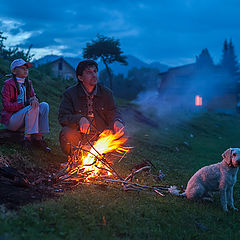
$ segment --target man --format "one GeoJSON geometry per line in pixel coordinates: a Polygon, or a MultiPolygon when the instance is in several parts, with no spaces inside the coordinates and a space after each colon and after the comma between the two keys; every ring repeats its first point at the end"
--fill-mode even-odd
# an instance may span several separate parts
{"type": "Polygon", "coordinates": [[[77,84],[67,89],[64,94],[60,106],[58,119],[63,128],[60,133],[60,145],[63,152],[69,156],[71,153],[71,146],[77,146],[80,140],[81,141],[87,133],[88,140],[98,132],[99,133],[108,128],[113,130],[116,132],[124,128],[123,122],[114,102],[113,96],[111,91],[98,84],[98,64],[92,60],[84,60],[79,63],[76,70],[76,75],[78,80],[77,84]]]}

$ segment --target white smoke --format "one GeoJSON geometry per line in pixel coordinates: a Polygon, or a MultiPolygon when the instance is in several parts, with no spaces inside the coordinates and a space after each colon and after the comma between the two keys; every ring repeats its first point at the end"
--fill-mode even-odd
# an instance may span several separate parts
{"type": "Polygon", "coordinates": [[[145,113],[149,115],[153,115],[159,117],[161,117],[170,113],[172,109],[172,107],[165,101],[160,97],[159,92],[158,90],[146,90],[148,91],[140,92],[138,95],[136,99],[132,101],[134,104],[138,105],[143,114],[144,113],[145,113]]]}

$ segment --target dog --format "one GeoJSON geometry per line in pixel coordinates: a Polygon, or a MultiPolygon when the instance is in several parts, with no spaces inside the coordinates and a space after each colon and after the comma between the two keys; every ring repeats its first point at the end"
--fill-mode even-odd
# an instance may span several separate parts
{"type": "Polygon", "coordinates": [[[235,183],[237,179],[237,175],[240,165],[240,148],[228,148],[222,155],[223,159],[222,161],[212,165],[206,166],[200,169],[192,176],[187,185],[186,189],[185,194],[188,199],[195,200],[208,200],[212,201],[212,193],[216,192],[220,192],[220,199],[223,210],[226,212],[228,211],[228,206],[234,210],[239,210],[234,206],[233,193],[233,188],[235,183]]]}

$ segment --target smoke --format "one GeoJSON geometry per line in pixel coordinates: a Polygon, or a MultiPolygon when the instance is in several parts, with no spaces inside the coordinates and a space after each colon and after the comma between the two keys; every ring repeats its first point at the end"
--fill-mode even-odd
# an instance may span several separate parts
{"type": "Polygon", "coordinates": [[[146,114],[155,116],[160,117],[167,115],[171,112],[172,108],[169,104],[160,97],[159,92],[158,90],[145,90],[147,91],[141,92],[139,93],[136,99],[132,101],[135,104],[140,108],[141,112],[146,114]]]}
{"type": "Polygon", "coordinates": [[[138,105],[141,111],[146,114],[160,118],[175,114],[177,112],[188,113],[188,117],[197,112],[208,111],[208,110],[226,113],[234,113],[236,110],[236,81],[234,77],[229,75],[216,65],[208,68],[200,69],[194,64],[185,66],[171,69],[166,73],[161,74],[160,85],[160,89],[151,90],[147,90],[138,94],[138,97],[132,102],[138,105]],[[202,106],[196,106],[195,103],[196,94],[202,97],[202,106]]]}

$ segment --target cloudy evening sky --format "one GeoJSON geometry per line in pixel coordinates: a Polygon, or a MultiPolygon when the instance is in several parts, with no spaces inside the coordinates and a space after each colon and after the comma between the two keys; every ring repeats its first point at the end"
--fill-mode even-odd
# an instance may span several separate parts
{"type": "Polygon", "coordinates": [[[216,64],[220,61],[224,39],[232,39],[238,59],[240,58],[240,0],[144,0],[140,1],[134,0],[90,0],[70,0],[66,1],[58,0],[34,0],[28,1],[0,0],[0,30],[8,37],[5,46],[19,46],[26,49],[31,44],[36,58],[50,54],[81,57],[82,49],[90,41],[95,38],[97,33],[120,39],[121,47],[125,54],[129,54],[149,63],[155,61],[174,66],[193,62],[203,48],[208,48],[216,64]]]}

